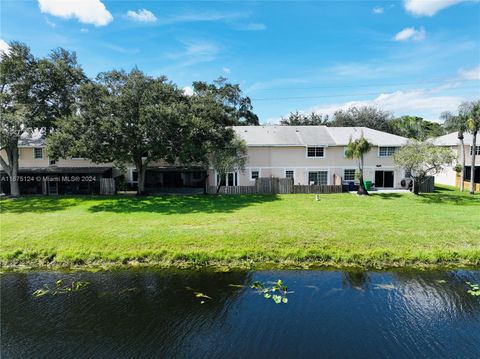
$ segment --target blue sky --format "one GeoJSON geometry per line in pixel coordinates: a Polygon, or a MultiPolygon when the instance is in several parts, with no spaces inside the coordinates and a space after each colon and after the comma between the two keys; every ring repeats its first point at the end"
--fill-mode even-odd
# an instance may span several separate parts
{"type": "Polygon", "coordinates": [[[231,2],[56,0],[22,1],[2,0],[1,9],[0,48],[5,49],[9,41],[18,40],[28,44],[36,56],[45,56],[51,48],[62,47],[76,51],[79,60],[90,77],[99,72],[115,68],[131,69],[134,65],[151,75],[165,75],[187,91],[193,80],[211,81],[220,76],[228,77],[231,82],[238,83],[252,99],[255,110],[262,122],[274,122],[291,111],[331,113],[336,109],[353,105],[371,104],[400,115],[412,114],[435,120],[443,110],[455,110],[461,101],[480,98],[480,2],[455,0],[357,1],[283,1],[231,2]]]}

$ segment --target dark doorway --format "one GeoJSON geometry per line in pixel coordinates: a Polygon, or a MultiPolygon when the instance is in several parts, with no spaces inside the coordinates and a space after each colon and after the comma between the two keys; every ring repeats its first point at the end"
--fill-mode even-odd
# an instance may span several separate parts
{"type": "Polygon", "coordinates": [[[181,172],[166,172],[164,173],[163,174],[163,186],[166,187],[181,187],[185,184],[183,184],[182,176],[181,172]]]}
{"type": "Polygon", "coordinates": [[[375,187],[382,188],[393,188],[394,186],[394,172],[392,171],[375,171],[375,187]]]}

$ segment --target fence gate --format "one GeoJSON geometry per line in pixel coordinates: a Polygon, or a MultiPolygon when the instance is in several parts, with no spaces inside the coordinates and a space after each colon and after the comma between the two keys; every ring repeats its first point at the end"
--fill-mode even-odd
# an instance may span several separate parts
{"type": "Polygon", "coordinates": [[[115,182],[113,178],[101,178],[100,181],[100,194],[103,195],[111,195],[115,194],[115,182]]]}

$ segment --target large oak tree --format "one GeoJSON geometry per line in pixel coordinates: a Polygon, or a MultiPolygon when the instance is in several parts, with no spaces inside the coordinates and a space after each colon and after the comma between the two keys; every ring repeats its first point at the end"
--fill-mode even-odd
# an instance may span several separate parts
{"type": "Polygon", "coordinates": [[[11,42],[7,51],[1,54],[0,65],[0,104],[1,108],[0,131],[0,150],[4,151],[6,157],[0,156],[0,162],[9,177],[11,196],[19,196],[18,169],[18,161],[19,153],[18,144],[20,136],[30,134],[35,130],[42,131],[46,136],[53,129],[56,120],[72,114],[79,86],[85,79],[84,72],[77,62],[76,55],[61,48],[52,51],[48,57],[39,59],[34,57],[26,45],[18,42],[11,42]]]}

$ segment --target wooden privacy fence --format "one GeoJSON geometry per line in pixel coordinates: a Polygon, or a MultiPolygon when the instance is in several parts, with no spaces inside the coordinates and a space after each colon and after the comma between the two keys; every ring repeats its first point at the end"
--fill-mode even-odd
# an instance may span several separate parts
{"type": "Polygon", "coordinates": [[[115,194],[115,180],[112,178],[100,178],[100,194],[103,195],[111,195],[115,194]]]}
{"type": "MultiPolygon", "coordinates": [[[[342,185],[294,185],[292,178],[257,178],[254,186],[221,186],[219,193],[222,194],[291,194],[297,193],[310,194],[335,193],[342,193],[342,185]]],[[[214,185],[207,188],[207,193],[211,194],[215,194],[217,189],[214,185]]]]}
{"type": "Polygon", "coordinates": [[[298,194],[311,194],[332,193],[342,193],[342,186],[340,185],[294,185],[293,188],[293,193],[298,194]]]}
{"type": "Polygon", "coordinates": [[[423,193],[430,193],[434,192],[435,188],[434,181],[434,177],[432,176],[428,176],[424,181],[420,186],[420,187],[419,191],[423,193]]]}
{"type": "MultiPolygon", "coordinates": [[[[219,194],[225,194],[230,195],[234,194],[238,195],[243,194],[257,194],[256,187],[254,186],[221,186],[220,189],[219,194]]],[[[207,193],[210,194],[216,194],[217,192],[217,187],[215,186],[209,186],[207,189],[207,193]]]]}

